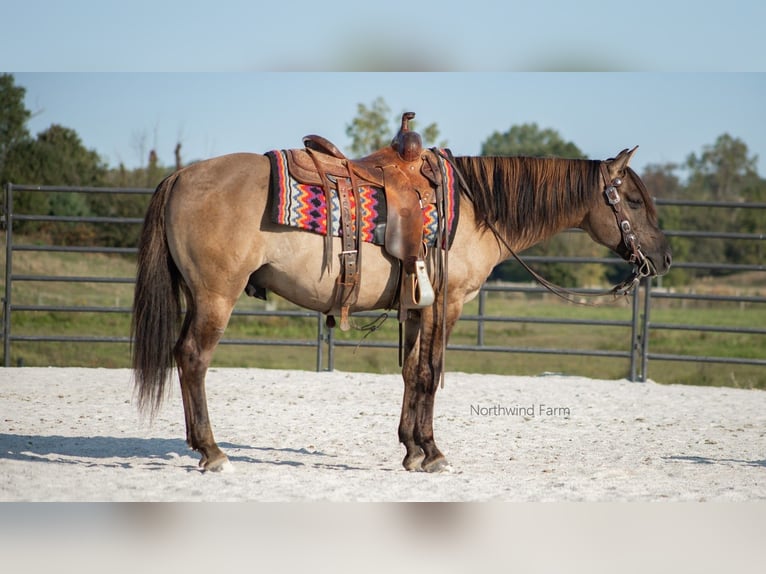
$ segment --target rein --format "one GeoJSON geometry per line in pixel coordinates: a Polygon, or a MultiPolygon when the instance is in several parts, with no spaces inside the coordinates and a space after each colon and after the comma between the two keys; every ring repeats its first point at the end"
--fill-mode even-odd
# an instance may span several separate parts
{"type": "MultiPolygon", "coordinates": [[[[600,169],[605,185],[603,192],[615,215],[618,227],[621,233],[623,242],[631,254],[628,262],[633,264],[634,268],[630,277],[608,290],[591,293],[578,292],[552,283],[530,267],[515,251],[493,223],[485,220],[485,224],[495,236],[498,241],[509,251],[511,255],[536,281],[550,292],[568,302],[595,307],[597,304],[580,301],[580,297],[585,296],[595,297],[627,295],[631,293],[641,280],[654,275],[654,267],[641,250],[639,242],[621,208],[621,199],[617,188],[623,183],[620,178],[609,179],[605,163],[601,162],[600,169]]],[[[461,184],[470,194],[470,189],[458,167],[451,162],[457,174],[461,184]]]]}

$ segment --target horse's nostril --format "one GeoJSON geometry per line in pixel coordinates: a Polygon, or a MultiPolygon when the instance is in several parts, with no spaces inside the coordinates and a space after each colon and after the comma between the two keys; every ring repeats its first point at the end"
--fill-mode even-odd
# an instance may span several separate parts
{"type": "Polygon", "coordinates": [[[670,253],[667,253],[665,256],[664,260],[665,262],[666,268],[670,268],[672,263],[672,257],[670,253]]]}

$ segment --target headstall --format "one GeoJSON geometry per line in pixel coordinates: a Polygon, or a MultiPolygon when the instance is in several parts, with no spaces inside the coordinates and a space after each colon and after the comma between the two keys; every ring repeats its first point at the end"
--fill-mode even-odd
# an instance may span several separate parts
{"type": "Polygon", "coordinates": [[[622,183],[622,179],[618,177],[610,179],[605,163],[600,164],[601,173],[605,183],[604,194],[615,215],[618,227],[622,236],[622,241],[630,254],[629,263],[633,264],[636,268],[632,277],[626,285],[621,285],[620,288],[629,291],[645,277],[652,276],[656,274],[651,261],[643,254],[641,247],[629,221],[622,210],[621,199],[618,189],[622,183]]]}

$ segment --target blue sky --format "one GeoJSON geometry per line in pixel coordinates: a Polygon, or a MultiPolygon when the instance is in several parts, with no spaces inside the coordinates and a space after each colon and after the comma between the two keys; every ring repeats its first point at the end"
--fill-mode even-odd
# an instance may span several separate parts
{"type": "Polygon", "coordinates": [[[226,153],[298,146],[306,133],[321,133],[343,148],[349,143],[344,131],[358,107],[382,96],[394,112],[415,110],[422,125],[435,121],[455,154],[478,154],[482,142],[493,132],[530,122],[554,129],[593,158],[609,157],[625,147],[641,146],[633,164],[640,169],[648,163],[682,162],[690,152],[698,153],[724,132],[743,140],[759,160],[759,173],[766,176],[766,57],[766,1],[738,0],[712,4],[691,0],[648,0],[620,4],[609,0],[488,0],[421,2],[390,0],[384,4],[365,2],[254,2],[250,0],[67,0],[0,0],[0,71],[13,72],[27,91],[27,107],[36,114],[29,126],[34,134],[55,122],[77,130],[86,146],[97,150],[113,166],[123,161],[129,168],[144,163],[147,149],[156,148],[163,163],[172,163],[174,143],[181,141],[185,161],[226,153]],[[411,73],[361,73],[375,70],[411,73]]]}
{"type": "Polygon", "coordinates": [[[161,162],[172,165],[174,145],[180,140],[185,162],[236,151],[261,152],[276,148],[299,147],[304,134],[320,133],[344,149],[350,144],[344,130],[356,114],[359,102],[369,106],[378,95],[384,98],[395,115],[406,110],[415,111],[421,126],[435,121],[454,154],[478,155],[482,142],[495,131],[506,132],[512,125],[535,122],[542,128],[553,128],[595,160],[612,156],[625,147],[640,146],[633,165],[640,170],[648,163],[683,162],[689,153],[698,153],[725,132],[746,142],[751,155],[759,156],[759,174],[766,174],[766,73],[284,73],[286,72],[183,73],[58,73],[14,73],[17,84],[26,87],[26,105],[35,115],[28,125],[33,135],[55,122],[76,130],[87,148],[95,149],[113,166],[123,163],[131,168],[145,163],[148,150],[156,147],[161,162]]]}
{"type": "Polygon", "coordinates": [[[728,0],[724,2],[701,2],[697,0],[642,0],[638,3],[609,0],[442,0],[435,2],[388,0],[384,3],[328,0],[267,2],[241,0],[0,0],[0,69],[18,71],[224,71],[422,69],[444,71],[619,70],[642,71],[764,71],[766,4],[761,0],[728,0]]]}

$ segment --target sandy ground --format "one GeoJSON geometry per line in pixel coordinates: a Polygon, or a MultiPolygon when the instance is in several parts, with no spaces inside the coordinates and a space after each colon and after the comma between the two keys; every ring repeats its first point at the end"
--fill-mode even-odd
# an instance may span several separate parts
{"type": "Polygon", "coordinates": [[[399,375],[384,375],[248,369],[213,369],[208,376],[208,398],[215,436],[235,467],[234,474],[200,473],[197,454],[185,447],[182,405],[175,381],[172,395],[153,422],[141,417],[134,407],[130,370],[66,368],[0,368],[0,501],[454,501],[475,500],[532,501],[750,501],[766,499],[766,393],[760,391],[608,381],[558,376],[522,377],[449,373],[437,397],[435,428],[437,443],[453,465],[450,472],[435,474],[405,472],[399,464],[405,451],[396,438],[402,387],[399,375]]]}

